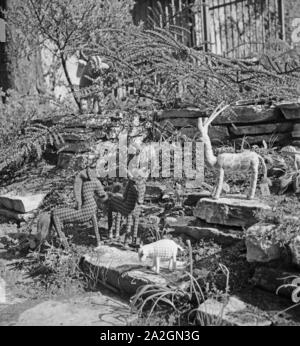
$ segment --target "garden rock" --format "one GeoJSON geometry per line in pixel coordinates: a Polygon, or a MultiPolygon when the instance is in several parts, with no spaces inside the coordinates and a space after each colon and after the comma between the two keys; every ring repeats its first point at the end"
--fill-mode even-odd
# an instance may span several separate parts
{"type": "Polygon", "coordinates": [[[159,183],[156,183],[148,182],[146,186],[145,199],[145,200],[152,201],[159,201],[162,197],[163,194],[166,189],[167,188],[163,185],[159,183]]]}
{"type": "Polygon", "coordinates": [[[86,273],[97,273],[99,282],[106,285],[107,287],[120,292],[125,295],[130,296],[134,295],[139,287],[149,284],[155,284],[165,286],[169,285],[173,282],[176,281],[177,275],[182,276],[182,272],[169,272],[167,268],[169,263],[162,262],[161,265],[162,276],[156,274],[147,267],[152,267],[153,261],[149,259],[142,263],[139,261],[137,252],[130,251],[104,245],[102,245],[98,250],[93,253],[87,254],[83,257],[82,268],[86,273]]]}
{"type": "Polygon", "coordinates": [[[256,213],[261,210],[267,210],[271,208],[259,200],[249,200],[240,196],[235,196],[233,195],[229,197],[221,197],[220,199],[216,200],[209,198],[204,198],[200,200],[195,208],[194,212],[194,216],[209,223],[218,224],[229,226],[249,227],[256,223],[257,223],[258,219],[256,213]]]}
{"type": "Polygon", "coordinates": [[[245,241],[247,249],[247,262],[269,262],[276,259],[280,258],[281,254],[280,247],[278,243],[272,239],[267,239],[266,234],[272,231],[276,226],[268,224],[258,224],[249,228],[246,233],[246,239],[245,241]]]}
{"type": "Polygon", "coordinates": [[[173,234],[183,234],[193,239],[198,240],[210,241],[211,240],[220,245],[228,246],[241,240],[243,234],[238,231],[224,228],[220,226],[219,228],[211,226],[202,222],[198,220],[194,217],[189,217],[185,216],[174,220],[166,220],[167,225],[173,229],[173,234]]]}
{"type": "Polygon", "coordinates": [[[262,316],[260,316],[258,312],[254,312],[242,301],[238,298],[233,296],[228,298],[228,302],[220,302],[212,298],[207,300],[199,306],[197,311],[201,314],[198,315],[199,322],[200,324],[211,325],[248,326],[271,326],[271,321],[262,316]]]}
{"type": "Polygon", "coordinates": [[[42,203],[46,195],[47,194],[41,193],[43,194],[30,194],[22,196],[15,195],[14,193],[8,193],[8,194],[0,196],[0,208],[2,209],[6,209],[20,213],[27,213],[32,211],[38,208],[42,203]]]}

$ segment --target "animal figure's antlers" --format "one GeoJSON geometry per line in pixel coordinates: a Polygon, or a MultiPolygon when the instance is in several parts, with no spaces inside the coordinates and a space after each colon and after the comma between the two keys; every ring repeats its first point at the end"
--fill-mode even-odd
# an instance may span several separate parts
{"type": "Polygon", "coordinates": [[[198,128],[200,129],[207,128],[212,122],[216,117],[226,110],[229,106],[230,105],[225,105],[224,107],[224,102],[222,102],[222,103],[218,105],[211,115],[203,122],[203,120],[202,118],[198,118],[198,128]]]}

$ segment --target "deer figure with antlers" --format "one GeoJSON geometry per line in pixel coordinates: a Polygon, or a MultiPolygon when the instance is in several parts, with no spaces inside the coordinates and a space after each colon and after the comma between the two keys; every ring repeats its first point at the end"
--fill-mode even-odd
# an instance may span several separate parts
{"type": "Polygon", "coordinates": [[[214,111],[203,123],[203,118],[198,118],[198,126],[204,146],[205,159],[210,167],[217,167],[219,174],[217,185],[212,197],[219,200],[222,190],[225,172],[230,171],[246,171],[251,170],[252,172],[250,190],[247,196],[248,199],[254,199],[257,184],[259,164],[261,161],[264,171],[264,181],[270,185],[270,181],[267,177],[267,168],[263,158],[255,152],[249,150],[239,153],[220,153],[217,157],[214,155],[210,139],[208,133],[208,127],[216,117],[226,110],[229,106],[222,103],[214,111]]]}

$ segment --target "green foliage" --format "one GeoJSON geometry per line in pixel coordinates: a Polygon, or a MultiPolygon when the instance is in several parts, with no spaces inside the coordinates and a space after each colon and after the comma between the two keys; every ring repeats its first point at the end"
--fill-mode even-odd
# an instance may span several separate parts
{"type": "Polygon", "coordinates": [[[271,206],[270,210],[261,211],[257,214],[261,223],[268,224],[273,224],[276,226],[267,232],[264,232],[261,236],[263,239],[272,241],[283,246],[287,244],[296,236],[300,234],[299,207],[299,201],[297,197],[288,197],[282,196],[274,198],[272,195],[272,198],[266,202],[271,206]]]}
{"type": "Polygon", "coordinates": [[[47,145],[56,146],[61,146],[64,142],[62,137],[57,126],[48,127],[40,124],[30,126],[26,127],[23,131],[24,134],[14,141],[14,143],[6,145],[1,151],[0,171],[3,171],[5,169],[11,169],[14,167],[20,167],[26,160],[35,159],[41,159],[43,153],[47,147],[47,145]]]}
{"type": "Polygon", "coordinates": [[[15,265],[21,269],[25,270],[29,276],[35,279],[37,286],[40,290],[40,294],[43,292],[48,295],[66,294],[75,293],[82,292],[84,288],[84,284],[83,275],[79,267],[79,262],[82,254],[78,249],[74,247],[68,252],[60,248],[51,246],[43,252],[31,252],[25,259],[15,263],[15,265]]]}

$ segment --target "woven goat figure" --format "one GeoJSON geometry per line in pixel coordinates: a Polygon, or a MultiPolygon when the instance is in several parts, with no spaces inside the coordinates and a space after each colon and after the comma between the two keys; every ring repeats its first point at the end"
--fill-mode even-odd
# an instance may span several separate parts
{"type": "Polygon", "coordinates": [[[139,175],[140,174],[134,175],[129,174],[129,179],[127,184],[123,195],[117,194],[110,194],[107,202],[108,220],[109,239],[113,239],[113,231],[115,227],[115,238],[119,238],[120,234],[120,225],[122,216],[127,217],[127,222],[126,235],[127,237],[130,233],[133,225],[132,240],[132,244],[136,243],[139,221],[141,211],[141,207],[144,201],[144,197],[146,188],[146,183],[147,177],[139,175]],[[117,213],[116,214],[116,219],[114,223],[113,216],[113,212],[117,213]]]}
{"type": "Polygon", "coordinates": [[[152,269],[157,273],[161,272],[160,271],[160,260],[169,260],[169,270],[176,270],[176,264],[177,252],[179,248],[182,252],[185,250],[173,241],[174,240],[167,239],[163,239],[143,246],[139,248],[138,254],[140,261],[144,261],[147,258],[153,258],[153,265],[152,269]]]}
{"type": "Polygon", "coordinates": [[[214,199],[219,199],[223,185],[225,171],[246,171],[251,170],[252,172],[250,190],[247,196],[248,199],[254,199],[257,184],[259,164],[261,161],[264,171],[264,181],[270,185],[270,181],[267,177],[267,168],[263,158],[255,152],[249,151],[245,151],[241,153],[224,153],[220,154],[216,157],[213,152],[211,142],[208,133],[208,127],[216,117],[228,108],[228,106],[223,107],[219,105],[210,117],[203,123],[202,117],[198,119],[198,127],[204,143],[204,148],[205,158],[208,164],[212,167],[216,167],[219,171],[218,183],[213,196],[214,199]]]}
{"type": "Polygon", "coordinates": [[[65,236],[62,230],[63,224],[74,223],[82,223],[92,221],[97,241],[97,245],[100,245],[101,240],[98,228],[97,217],[96,218],[97,205],[94,196],[96,193],[103,202],[107,199],[107,195],[101,183],[96,177],[95,172],[89,168],[84,170],[78,174],[75,180],[74,188],[75,198],[77,206],[76,209],[70,208],[61,208],[53,210],[50,215],[41,214],[38,223],[38,232],[41,236],[42,240],[46,238],[50,231],[52,226],[54,226],[65,248],[69,247],[65,236]]]}

